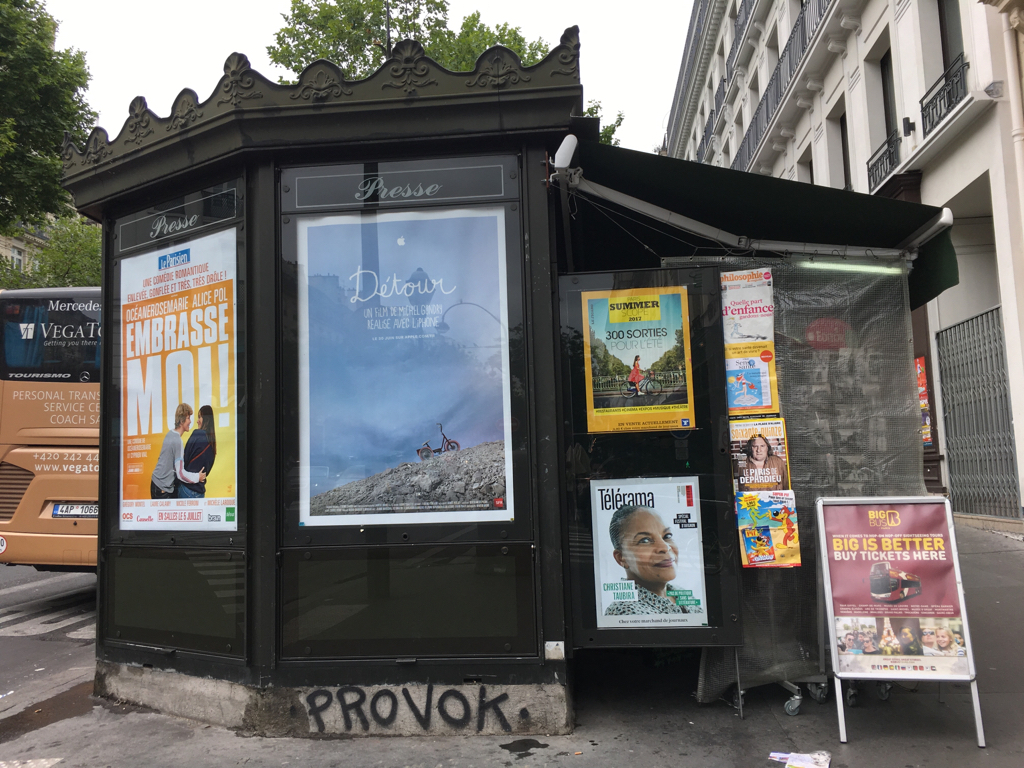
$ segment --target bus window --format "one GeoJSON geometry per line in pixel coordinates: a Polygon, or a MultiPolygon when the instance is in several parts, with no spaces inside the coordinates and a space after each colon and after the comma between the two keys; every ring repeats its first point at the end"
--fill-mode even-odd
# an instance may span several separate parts
{"type": "Polygon", "coordinates": [[[98,298],[65,295],[58,297],[0,299],[0,318],[3,324],[2,342],[3,349],[0,377],[6,380],[35,380],[99,382],[100,303],[98,298]]]}

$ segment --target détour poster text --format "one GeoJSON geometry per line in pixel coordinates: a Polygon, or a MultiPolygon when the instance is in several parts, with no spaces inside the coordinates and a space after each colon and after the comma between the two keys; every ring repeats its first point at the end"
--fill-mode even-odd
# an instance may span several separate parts
{"type": "Polygon", "coordinates": [[[854,678],[911,679],[969,679],[973,672],[971,639],[963,607],[963,593],[959,581],[956,546],[946,502],[889,500],[882,498],[868,502],[838,499],[818,500],[828,598],[827,606],[833,633],[831,640],[834,667],[838,674],[854,678]]]}
{"type": "Polygon", "coordinates": [[[300,525],[309,526],[507,521],[513,520],[511,391],[504,208],[492,207],[421,212],[335,215],[305,218],[298,222],[299,448],[298,486],[300,525]]]}
{"type": "Polygon", "coordinates": [[[686,287],[677,286],[581,292],[582,305],[587,331],[584,337],[584,354],[587,367],[585,378],[589,432],[614,432],[691,429],[694,425],[688,296],[686,287]]]}
{"type": "Polygon", "coordinates": [[[121,530],[237,530],[236,391],[236,235],[233,229],[124,259],[121,264],[121,330],[122,444],[121,467],[122,498],[120,522],[121,530]]]}
{"type": "Polygon", "coordinates": [[[707,618],[701,526],[699,487],[697,477],[664,477],[591,480],[597,627],[602,628],[643,628],[707,626],[707,618]]]}

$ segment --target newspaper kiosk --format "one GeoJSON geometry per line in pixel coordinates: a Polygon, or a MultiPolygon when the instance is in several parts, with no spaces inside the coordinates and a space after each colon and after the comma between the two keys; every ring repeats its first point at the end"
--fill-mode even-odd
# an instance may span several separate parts
{"type": "MultiPolygon", "coordinates": [[[[911,491],[910,458],[901,458],[904,412],[879,423],[873,410],[902,396],[905,357],[898,346],[907,299],[907,255],[941,261],[921,248],[939,211],[824,190],[848,211],[816,227],[775,226],[754,210],[718,222],[736,195],[801,198],[800,186],[597,146],[597,122],[580,116],[579,36],[573,27],[541,62],[528,68],[504,47],[486,50],[471,72],[446,72],[408,40],[367,80],[351,81],[331,62],[315,62],[292,85],[273,84],[233,53],[209,98],[184,89],[165,118],[137,97],[116,137],[97,127],[84,148],[64,145],[65,182],[81,212],[104,224],[104,317],[97,692],[181,715],[275,734],[564,733],[573,726],[566,663],[576,647],[703,647],[702,698],[740,684],[821,674],[809,492],[823,482],[911,491]],[[737,527],[733,407],[790,419],[785,450],[795,509],[760,511],[787,528],[788,569],[746,571],[737,527]],[[723,274],[754,268],[775,275],[774,349],[741,355],[725,332],[723,274]],[[797,242],[860,244],[857,271],[828,272],[835,261],[797,242]],[[584,138],[576,154],[554,156],[569,134],[584,138]],[[873,459],[846,467],[841,457],[867,451],[873,459]],[[833,420],[797,419],[813,405],[833,420]],[[773,404],[750,410],[754,390],[773,404]],[[747,238],[723,246],[728,231],[747,238]],[[817,302],[823,285],[839,291],[817,302]]],[[[914,271],[911,292],[936,291],[935,270],[914,271]]]]}

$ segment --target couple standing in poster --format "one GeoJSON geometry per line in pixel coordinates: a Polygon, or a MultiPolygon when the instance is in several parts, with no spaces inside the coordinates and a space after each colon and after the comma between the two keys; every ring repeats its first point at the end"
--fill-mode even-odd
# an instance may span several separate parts
{"type": "Polygon", "coordinates": [[[174,428],[165,435],[155,469],[151,477],[151,499],[183,498],[204,498],[206,494],[206,480],[216,458],[216,434],[212,406],[206,405],[201,407],[197,415],[195,428],[182,450],[182,437],[190,429],[193,411],[189,404],[181,403],[176,407],[174,428]]]}

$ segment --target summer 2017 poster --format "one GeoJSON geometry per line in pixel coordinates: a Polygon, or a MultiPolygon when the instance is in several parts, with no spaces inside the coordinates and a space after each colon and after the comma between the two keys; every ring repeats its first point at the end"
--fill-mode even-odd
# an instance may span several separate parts
{"type": "Polygon", "coordinates": [[[598,628],[642,628],[708,626],[700,513],[699,483],[696,477],[664,477],[591,480],[597,622],[598,628]]]}
{"type": "Polygon", "coordinates": [[[589,432],[614,432],[691,429],[694,419],[687,291],[686,287],[661,287],[582,292],[582,307],[588,331],[584,338],[584,356],[587,366],[585,377],[589,432]]]}
{"type": "Polygon", "coordinates": [[[511,392],[508,315],[506,303],[506,237],[503,207],[418,212],[345,214],[303,218],[298,222],[299,466],[292,471],[299,495],[300,526],[506,521],[514,518],[511,459],[511,392]]]}
{"type": "Polygon", "coordinates": [[[801,565],[801,559],[797,513],[794,492],[789,490],[777,491],[755,491],[738,493],[736,499],[742,563],[743,567],[793,567],[801,565]]]}
{"type": "Polygon", "coordinates": [[[735,419],[730,421],[730,433],[734,488],[734,493],[768,490],[774,491],[791,489],[785,423],[783,418],[765,419],[735,419]]]}
{"type": "Polygon", "coordinates": [[[121,260],[120,266],[122,429],[120,529],[125,530],[237,530],[236,401],[236,231],[232,229],[121,260]]]}
{"type": "Polygon", "coordinates": [[[819,519],[829,615],[835,633],[831,640],[834,666],[838,674],[854,678],[907,679],[970,679],[973,675],[972,645],[964,611],[955,543],[945,500],[910,502],[882,499],[872,500],[829,499],[819,502],[819,519]]]}
{"type": "Polygon", "coordinates": [[[721,272],[723,327],[727,373],[727,394],[729,413],[734,416],[779,413],[779,399],[775,364],[773,282],[770,268],[721,272]]]}

